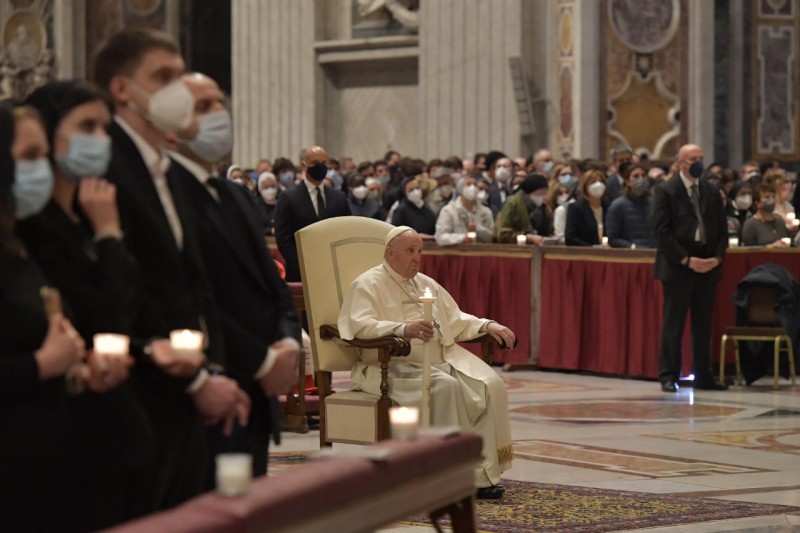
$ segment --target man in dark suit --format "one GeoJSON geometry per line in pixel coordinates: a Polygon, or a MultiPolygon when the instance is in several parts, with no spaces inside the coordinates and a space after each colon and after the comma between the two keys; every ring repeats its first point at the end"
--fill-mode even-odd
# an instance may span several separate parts
{"type": "Polygon", "coordinates": [[[700,147],[692,144],[681,147],[677,161],[679,174],[655,188],[653,207],[653,222],[658,243],[654,276],[662,281],[664,302],[661,338],[659,378],[663,392],[677,392],[681,368],[681,345],[686,315],[691,308],[692,343],[694,366],[694,388],[723,391],[728,387],[714,380],[710,360],[711,324],[717,283],[721,277],[720,265],[727,249],[727,227],[725,209],[717,187],[698,179],[703,173],[703,153],[700,147]]]}
{"type": "Polygon", "coordinates": [[[341,216],[347,216],[351,214],[346,196],[343,192],[323,185],[327,172],[328,155],[322,147],[313,146],[305,150],[304,159],[301,163],[305,176],[302,182],[287,191],[279,197],[275,212],[275,234],[278,247],[286,262],[286,281],[301,281],[296,245],[294,236],[297,231],[320,220],[341,216]]]}
{"type": "Polygon", "coordinates": [[[163,149],[166,132],[180,127],[191,119],[192,97],[179,79],[185,67],[175,40],[165,33],[152,30],[125,30],[111,37],[98,54],[95,61],[95,82],[110,94],[115,106],[116,118],[109,128],[113,151],[107,179],[116,186],[121,225],[126,244],[142,273],[143,285],[138,294],[130,333],[138,348],[131,351],[139,360],[132,373],[131,383],[146,410],[155,434],[157,458],[153,467],[142,475],[136,494],[148,500],[139,506],[143,513],[174,506],[202,492],[205,483],[206,445],[203,423],[214,423],[237,416],[245,423],[250,400],[231,378],[211,375],[197,364],[175,357],[167,340],[150,341],[143,350],[141,339],[165,339],[176,329],[204,330],[208,343],[207,356],[217,369],[225,368],[224,347],[210,287],[206,278],[186,196],[163,149]]]}
{"type": "Polygon", "coordinates": [[[227,350],[228,372],[250,396],[253,405],[248,425],[227,437],[214,428],[208,432],[212,454],[234,452],[252,454],[254,475],[266,475],[270,433],[278,444],[280,423],[277,395],[286,393],[297,381],[298,355],[300,348],[300,329],[292,299],[287,286],[281,279],[263,238],[258,214],[245,188],[229,180],[217,177],[213,163],[228,152],[232,142],[230,116],[224,106],[224,95],[214,80],[197,72],[182,76],[195,100],[193,125],[178,135],[186,141],[178,145],[177,153],[170,152],[196,216],[200,247],[219,310],[227,350]],[[218,124],[210,129],[207,124],[218,124]]]}

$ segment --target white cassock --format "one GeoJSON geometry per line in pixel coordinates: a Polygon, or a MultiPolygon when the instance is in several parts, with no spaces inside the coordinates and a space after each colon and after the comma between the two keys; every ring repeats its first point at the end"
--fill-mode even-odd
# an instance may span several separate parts
{"type": "MultiPolygon", "coordinates": [[[[439,292],[433,310],[435,333],[431,353],[431,426],[455,425],[475,431],[483,437],[483,462],[478,472],[477,486],[483,487],[498,483],[502,472],[510,468],[513,454],[511,440],[507,393],[503,382],[493,369],[473,354],[455,343],[476,338],[485,333],[489,321],[461,312],[453,298],[433,279],[421,273],[407,281],[385,263],[372,268],[354,280],[343,302],[338,321],[339,334],[344,339],[360,338],[367,339],[390,335],[402,336],[405,323],[423,319],[424,308],[419,298],[426,288],[439,292]]],[[[412,339],[410,356],[391,360],[389,373],[390,397],[402,406],[421,406],[424,342],[418,339],[412,339]]],[[[360,354],[361,359],[352,370],[353,389],[380,395],[380,368],[377,350],[363,349],[360,354]]]]}

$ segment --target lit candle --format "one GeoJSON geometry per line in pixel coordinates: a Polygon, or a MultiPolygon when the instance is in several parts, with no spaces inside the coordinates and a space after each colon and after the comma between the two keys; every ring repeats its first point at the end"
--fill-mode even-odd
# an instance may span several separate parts
{"type": "Polygon", "coordinates": [[[197,360],[203,357],[202,351],[204,339],[204,334],[199,331],[185,329],[183,330],[175,330],[170,333],[170,341],[173,352],[176,358],[181,359],[197,360]]]}
{"type": "Polygon", "coordinates": [[[790,246],[791,246],[791,239],[788,237],[783,237],[785,238],[781,238],[781,240],[785,245],[790,246]]]}
{"type": "Polygon", "coordinates": [[[467,232],[467,236],[470,240],[475,241],[477,237],[477,233],[473,231],[467,232]]]}
{"type": "Polygon", "coordinates": [[[222,494],[230,497],[242,495],[246,492],[252,477],[252,457],[248,454],[239,454],[231,453],[229,454],[220,454],[216,456],[216,477],[217,491],[222,494]]]}
{"type": "Polygon", "coordinates": [[[412,407],[392,407],[389,411],[392,438],[399,440],[413,440],[416,438],[419,422],[419,409],[412,407]]]}
{"type": "Polygon", "coordinates": [[[94,353],[109,357],[123,357],[129,355],[129,336],[118,334],[95,334],[93,338],[94,353]]]}
{"type": "Polygon", "coordinates": [[[526,245],[527,241],[527,236],[525,235],[518,235],[517,238],[517,244],[520,245],[526,245]]]}
{"type": "Polygon", "coordinates": [[[734,247],[738,247],[739,241],[738,237],[729,237],[729,247],[733,248],[734,247]]]}
{"type": "MultiPolygon", "coordinates": [[[[422,427],[430,427],[430,389],[431,355],[430,350],[433,349],[430,343],[426,343],[423,352],[423,385],[422,408],[422,427]]],[[[423,304],[424,316],[424,320],[433,324],[432,308],[437,298],[438,294],[434,294],[429,287],[426,287],[420,299],[423,304]]]]}
{"type": "Polygon", "coordinates": [[[602,236],[602,245],[603,247],[607,247],[608,245],[608,237],[604,236],[603,238],[602,236]]]}
{"type": "Polygon", "coordinates": [[[797,218],[795,212],[790,212],[786,214],[786,221],[787,225],[792,226],[796,226],[800,225],[800,219],[797,218]]]}

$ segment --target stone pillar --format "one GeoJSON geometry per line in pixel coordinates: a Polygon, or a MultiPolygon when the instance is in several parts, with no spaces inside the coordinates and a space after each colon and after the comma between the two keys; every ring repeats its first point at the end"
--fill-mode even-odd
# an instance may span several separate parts
{"type": "Polygon", "coordinates": [[[688,80],[688,109],[683,110],[684,117],[688,117],[688,142],[702,146],[706,162],[714,161],[714,77],[713,73],[714,57],[714,48],[713,31],[715,19],[713,2],[692,1],[688,3],[689,17],[688,54],[689,65],[688,80]]]}
{"type": "Polygon", "coordinates": [[[59,0],[54,3],[53,10],[54,32],[54,48],[57,54],[55,63],[56,77],[60,79],[86,78],[86,57],[85,53],[86,47],[86,9],[85,0],[59,0]]]}
{"type": "MultiPolygon", "coordinates": [[[[523,32],[536,31],[532,27],[533,21],[523,19],[524,12],[534,16],[533,10],[523,10],[523,0],[432,0],[421,2],[420,54],[419,58],[420,158],[451,155],[468,156],[477,152],[493,149],[503,150],[512,156],[529,155],[531,140],[522,137],[508,58],[521,57],[529,81],[532,76],[529,50],[523,50],[523,32]]],[[[534,83],[542,82],[533,78],[534,83]]]]}
{"type": "Polygon", "coordinates": [[[282,155],[296,161],[300,149],[317,142],[317,81],[314,45],[317,29],[314,0],[237,0],[232,2],[232,86],[234,129],[235,138],[232,162],[245,166],[254,166],[260,157],[275,158],[282,155]]]}
{"type": "Polygon", "coordinates": [[[600,149],[599,134],[601,126],[598,121],[601,114],[599,67],[598,52],[600,48],[599,32],[601,3],[593,1],[576,1],[574,8],[574,54],[575,70],[573,92],[574,157],[580,158],[593,157],[604,159],[606,155],[599,153],[600,149]]]}

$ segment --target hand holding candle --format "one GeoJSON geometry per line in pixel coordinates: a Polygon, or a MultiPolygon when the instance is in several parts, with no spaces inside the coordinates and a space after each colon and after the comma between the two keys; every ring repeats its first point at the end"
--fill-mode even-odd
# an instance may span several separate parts
{"type": "Polygon", "coordinates": [[[170,333],[170,342],[175,359],[183,359],[191,361],[203,360],[203,350],[204,334],[199,331],[184,329],[182,330],[175,330],[170,333]]]}

